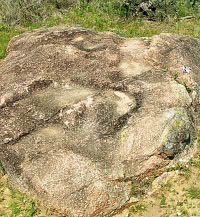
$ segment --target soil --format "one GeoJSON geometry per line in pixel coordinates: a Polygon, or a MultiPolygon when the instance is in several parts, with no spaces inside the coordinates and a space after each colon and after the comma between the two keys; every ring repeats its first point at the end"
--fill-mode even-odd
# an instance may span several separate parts
{"type": "MultiPolygon", "coordinates": [[[[191,217],[194,216],[200,216],[200,181],[199,183],[200,175],[200,160],[197,158],[193,159],[188,162],[180,164],[178,168],[173,166],[168,169],[170,170],[154,180],[148,191],[145,196],[141,197],[134,196],[131,201],[138,201],[132,203],[129,207],[124,209],[113,217],[164,217],[187,216],[191,217]],[[191,192],[188,190],[192,188],[198,190],[191,192]]],[[[62,215],[49,210],[41,205],[35,199],[32,203],[34,212],[31,214],[29,203],[33,200],[19,192],[13,187],[9,181],[8,176],[1,171],[0,172],[0,216],[8,217],[15,216],[23,216],[52,217],[61,217],[62,215]]],[[[148,180],[147,176],[145,180],[148,180]]]]}

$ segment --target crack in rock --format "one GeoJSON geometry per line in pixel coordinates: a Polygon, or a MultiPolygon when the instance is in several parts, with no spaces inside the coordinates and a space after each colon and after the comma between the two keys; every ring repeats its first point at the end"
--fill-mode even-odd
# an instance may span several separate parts
{"type": "Polygon", "coordinates": [[[46,202],[47,206],[71,217],[109,216],[129,203],[131,188],[131,180],[142,178],[147,174],[153,174],[154,170],[164,171],[165,166],[183,154],[187,154],[193,150],[196,143],[196,131],[199,121],[199,79],[200,57],[199,53],[200,41],[186,36],[170,34],[163,34],[149,38],[138,38],[126,39],[109,32],[99,33],[78,27],[52,27],[52,28],[33,30],[16,37],[10,41],[7,52],[7,56],[0,64],[0,158],[9,176],[21,191],[28,192],[46,202]],[[188,73],[183,72],[183,64],[190,68],[188,73]]]}

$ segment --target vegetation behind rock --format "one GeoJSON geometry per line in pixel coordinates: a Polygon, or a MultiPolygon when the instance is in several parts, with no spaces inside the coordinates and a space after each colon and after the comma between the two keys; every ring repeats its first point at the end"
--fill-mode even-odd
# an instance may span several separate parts
{"type": "Polygon", "coordinates": [[[116,14],[122,17],[132,17],[136,18],[144,16],[151,20],[159,20],[163,21],[172,18],[178,18],[189,15],[194,14],[198,14],[200,9],[199,8],[200,4],[196,1],[186,0],[148,0],[111,0],[107,1],[103,0],[41,0],[21,0],[17,1],[7,0],[0,0],[0,24],[9,25],[15,25],[31,23],[43,20],[48,18],[48,17],[60,14],[67,14],[68,10],[75,6],[80,8],[83,10],[87,10],[92,7],[97,9],[100,13],[104,12],[108,12],[110,14],[116,14]]]}

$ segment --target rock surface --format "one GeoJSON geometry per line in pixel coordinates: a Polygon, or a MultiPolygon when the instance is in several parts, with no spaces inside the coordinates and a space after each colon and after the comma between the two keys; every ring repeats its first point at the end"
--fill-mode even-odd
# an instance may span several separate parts
{"type": "Polygon", "coordinates": [[[23,191],[33,194],[42,200],[46,201],[46,205],[72,217],[107,216],[124,206],[129,201],[131,188],[130,180],[151,172],[155,168],[163,168],[184,151],[193,147],[196,140],[196,129],[198,125],[200,64],[200,41],[186,36],[167,34],[163,34],[149,38],[122,38],[112,33],[98,33],[78,27],[54,27],[52,28],[35,30],[16,37],[10,42],[7,52],[7,56],[0,64],[0,158],[8,174],[14,183],[23,191]],[[183,66],[187,67],[189,72],[183,72],[183,66]]]}

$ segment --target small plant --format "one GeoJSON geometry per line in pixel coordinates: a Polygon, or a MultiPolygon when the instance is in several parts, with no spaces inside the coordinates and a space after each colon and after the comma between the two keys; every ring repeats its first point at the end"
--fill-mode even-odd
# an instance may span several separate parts
{"type": "Polygon", "coordinates": [[[29,216],[32,216],[36,213],[37,209],[35,205],[35,202],[33,200],[29,200],[28,210],[29,216]]]}
{"type": "Polygon", "coordinates": [[[144,212],[146,210],[146,206],[143,204],[136,204],[138,205],[134,205],[129,208],[129,212],[133,213],[144,212]]]}
{"type": "Polygon", "coordinates": [[[183,202],[179,202],[178,200],[177,205],[178,206],[183,206],[184,203],[183,202]]]}
{"type": "Polygon", "coordinates": [[[187,82],[182,83],[178,78],[178,73],[177,72],[173,74],[173,77],[176,82],[180,84],[184,85],[184,86],[189,94],[190,92],[191,94],[192,90],[186,83],[187,82]]]}
{"type": "Polygon", "coordinates": [[[21,210],[16,200],[11,200],[10,204],[9,202],[9,207],[12,212],[12,216],[14,216],[18,215],[21,211],[21,210]]]}
{"type": "Polygon", "coordinates": [[[198,160],[194,160],[196,161],[192,160],[191,163],[192,166],[194,166],[198,168],[200,168],[200,161],[198,160]]]}
{"type": "Polygon", "coordinates": [[[174,73],[174,80],[177,81],[178,75],[178,73],[174,73]]]}
{"type": "Polygon", "coordinates": [[[135,180],[132,184],[132,188],[131,195],[134,196],[138,197],[138,196],[140,197],[145,195],[145,194],[149,189],[150,188],[153,181],[154,179],[155,181],[155,177],[150,178],[146,177],[145,179],[141,180],[135,180]]]}
{"type": "Polygon", "coordinates": [[[1,217],[6,216],[5,212],[1,211],[0,212],[0,216],[3,216],[1,217]]]}
{"type": "Polygon", "coordinates": [[[166,206],[166,198],[162,192],[160,204],[161,208],[162,207],[166,206]]]}
{"type": "Polygon", "coordinates": [[[182,211],[182,215],[189,215],[189,212],[185,209],[183,210],[182,211]]]}
{"type": "Polygon", "coordinates": [[[183,165],[180,163],[176,163],[178,164],[173,165],[167,169],[167,172],[179,170],[182,170],[183,169],[183,165]]]}
{"type": "Polygon", "coordinates": [[[38,208],[34,201],[33,200],[28,198],[24,195],[22,194],[17,190],[16,190],[10,186],[8,186],[11,194],[11,197],[8,204],[8,209],[12,212],[11,217],[20,216],[32,217],[37,212],[38,208]]]}
{"type": "Polygon", "coordinates": [[[192,186],[188,189],[187,190],[191,199],[200,199],[200,188],[193,186],[192,186]]]}
{"type": "Polygon", "coordinates": [[[162,70],[163,72],[167,72],[169,70],[167,68],[163,68],[162,70]]]}
{"type": "Polygon", "coordinates": [[[169,181],[166,183],[162,183],[161,186],[162,190],[170,190],[172,186],[172,185],[169,181]]]}
{"type": "Polygon", "coordinates": [[[187,179],[188,181],[191,176],[191,170],[189,168],[183,167],[182,171],[181,169],[180,176],[181,174],[184,178],[185,176],[186,181],[187,179]]]}
{"type": "Polygon", "coordinates": [[[174,166],[173,164],[171,168],[170,166],[167,170],[167,172],[174,171],[175,171],[179,170],[180,172],[179,174],[186,178],[188,180],[190,178],[191,174],[190,165],[192,163],[187,162],[187,164],[183,163],[178,163],[180,162],[176,163],[174,166]]]}
{"type": "Polygon", "coordinates": [[[191,93],[192,89],[185,83],[187,82],[184,82],[184,85],[188,93],[191,93]]]}
{"type": "Polygon", "coordinates": [[[179,74],[178,76],[178,72],[171,72],[172,77],[177,83],[181,84],[181,82],[178,78],[179,74]]]}

